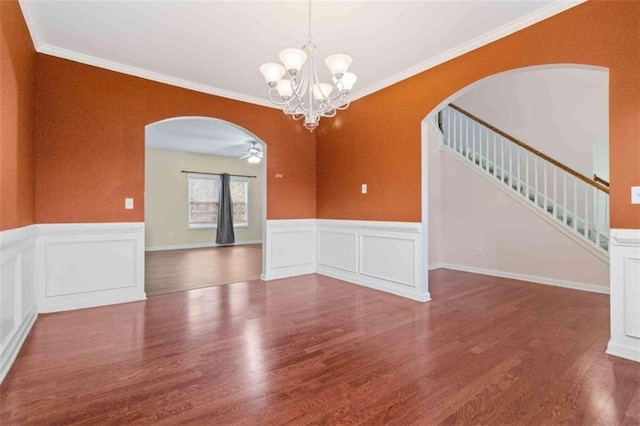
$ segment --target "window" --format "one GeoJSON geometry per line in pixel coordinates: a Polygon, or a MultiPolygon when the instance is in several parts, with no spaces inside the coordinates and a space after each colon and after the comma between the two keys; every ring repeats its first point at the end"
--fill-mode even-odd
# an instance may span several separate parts
{"type": "MultiPolygon", "coordinates": [[[[189,216],[188,228],[209,228],[216,227],[218,218],[218,207],[220,192],[220,180],[219,176],[212,175],[188,174],[189,216]]],[[[249,185],[248,178],[232,177],[230,183],[233,208],[233,216],[234,226],[244,227],[248,226],[248,199],[249,185]]]]}
{"type": "Polygon", "coordinates": [[[230,184],[233,207],[233,220],[234,226],[244,227],[248,226],[248,190],[249,185],[248,178],[236,177],[232,177],[230,184]]]}

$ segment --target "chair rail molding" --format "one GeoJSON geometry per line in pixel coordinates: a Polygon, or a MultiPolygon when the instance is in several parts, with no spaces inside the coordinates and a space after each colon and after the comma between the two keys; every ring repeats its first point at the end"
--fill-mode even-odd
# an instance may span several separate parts
{"type": "Polygon", "coordinates": [[[36,295],[39,313],[52,312],[143,300],[147,299],[144,290],[144,223],[127,223],[39,224],[36,248],[36,295]]]}
{"type": "Polygon", "coordinates": [[[624,358],[640,362],[640,229],[611,229],[610,271],[611,275],[610,306],[611,337],[607,349],[607,353],[624,358]]]}

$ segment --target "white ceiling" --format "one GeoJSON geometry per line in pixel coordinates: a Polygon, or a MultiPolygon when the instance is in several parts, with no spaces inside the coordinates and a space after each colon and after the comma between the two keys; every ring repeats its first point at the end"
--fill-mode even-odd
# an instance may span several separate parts
{"type": "MultiPolygon", "coordinates": [[[[148,126],[145,130],[145,144],[147,148],[203,154],[238,158],[246,154],[255,140],[250,134],[238,127],[222,120],[204,117],[181,117],[162,121],[148,126]]],[[[259,143],[256,148],[262,149],[259,143]]]]}
{"type": "MultiPolygon", "coordinates": [[[[279,51],[288,47],[300,47],[307,39],[307,1],[167,1],[21,0],[21,5],[36,47],[40,52],[192,89],[269,106],[266,96],[266,85],[259,71],[261,63],[277,61],[279,51]]],[[[352,71],[359,76],[352,98],[356,99],[567,9],[583,1],[533,0],[417,1],[318,1],[313,2],[312,32],[319,51],[319,66],[324,70],[324,57],[334,53],[347,53],[353,57],[352,71]]],[[[320,77],[328,82],[329,76],[326,70],[320,77]]]]}

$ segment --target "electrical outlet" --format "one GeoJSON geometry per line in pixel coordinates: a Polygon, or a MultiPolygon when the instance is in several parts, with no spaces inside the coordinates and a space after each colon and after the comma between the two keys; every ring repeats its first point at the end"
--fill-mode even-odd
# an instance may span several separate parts
{"type": "Polygon", "coordinates": [[[130,209],[134,209],[134,199],[132,198],[125,198],[125,209],[132,210],[130,209]]]}
{"type": "Polygon", "coordinates": [[[367,184],[362,184],[362,188],[361,190],[362,194],[367,194],[367,184]]]}
{"type": "Polygon", "coordinates": [[[476,250],[476,256],[482,256],[482,249],[481,247],[477,247],[476,250]]]}
{"type": "Polygon", "coordinates": [[[640,186],[636,186],[631,188],[631,203],[634,204],[640,204],[640,186]]]}

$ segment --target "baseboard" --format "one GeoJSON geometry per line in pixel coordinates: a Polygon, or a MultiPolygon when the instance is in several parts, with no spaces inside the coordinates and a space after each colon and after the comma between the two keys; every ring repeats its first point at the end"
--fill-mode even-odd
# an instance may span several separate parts
{"type": "Polygon", "coordinates": [[[427,268],[428,271],[439,269],[444,267],[442,263],[435,263],[433,264],[429,264],[427,268]]]}
{"type": "Polygon", "coordinates": [[[262,244],[262,240],[251,240],[247,241],[238,241],[233,244],[229,245],[221,245],[214,243],[197,243],[191,244],[173,245],[157,246],[145,247],[145,251],[152,251],[175,250],[189,249],[200,248],[209,248],[225,246],[249,245],[256,244],[262,244]]]}
{"type": "Polygon", "coordinates": [[[261,280],[268,281],[299,276],[303,275],[307,275],[316,273],[316,264],[311,264],[309,265],[290,266],[281,268],[273,268],[269,269],[267,274],[261,274],[261,280]]]}
{"type": "MultiPolygon", "coordinates": [[[[436,264],[440,268],[441,268],[492,276],[518,280],[547,285],[571,289],[596,293],[603,294],[609,294],[610,290],[608,287],[553,279],[509,272],[492,270],[474,267],[444,263],[436,264]]],[[[432,269],[430,264],[429,270],[432,269]]]]}
{"type": "Polygon", "coordinates": [[[638,362],[640,362],[640,345],[637,345],[637,347],[631,347],[614,343],[609,341],[606,352],[607,354],[626,359],[638,362]]]}
{"type": "Polygon", "coordinates": [[[66,295],[62,296],[58,299],[54,298],[47,298],[39,302],[38,307],[39,313],[49,313],[73,310],[97,307],[125,303],[142,301],[146,300],[146,293],[142,292],[129,293],[115,292],[111,290],[106,291],[112,293],[102,294],[99,292],[93,292],[84,294],[72,295],[66,295]]]}
{"type": "Polygon", "coordinates": [[[0,355],[0,383],[2,383],[18,355],[21,348],[36,320],[38,314],[37,309],[34,305],[31,310],[22,323],[16,333],[0,355]]]}
{"type": "Polygon", "coordinates": [[[430,294],[428,292],[420,293],[419,289],[408,287],[405,289],[395,283],[391,282],[387,285],[386,285],[379,280],[371,279],[361,274],[351,273],[347,271],[341,271],[319,265],[318,268],[317,274],[325,276],[376,290],[381,291],[399,296],[420,302],[425,302],[431,300],[430,294]]]}

